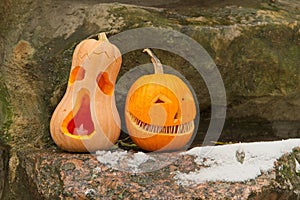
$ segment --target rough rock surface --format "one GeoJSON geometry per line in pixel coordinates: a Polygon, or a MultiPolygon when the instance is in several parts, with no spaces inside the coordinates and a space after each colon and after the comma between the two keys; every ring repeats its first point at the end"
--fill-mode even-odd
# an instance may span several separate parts
{"type": "MultiPolygon", "coordinates": [[[[298,0],[268,0],[240,1],[236,0],[220,1],[216,0],[210,1],[160,1],[156,0],[148,1],[120,0],[118,4],[107,0],[95,1],[47,0],[43,1],[31,0],[4,0],[0,7],[0,140],[11,146],[11,154],[9,167],[10,195],[14,196],[15,192],[19,191],[15,184],[22,175],[34,176],[35,171],[23,173],[16,167],[25,168],[20,163],[30,163],[32,159],[42,159],[46,152],[24,154],[28,148],[45,149],[54,147],[49,132],[49,120],[54,109],[65,91],[71,63],[71,59],[74,48],[82,39],[103,31],[112,36],[125,30],[141,27],[161,27],[179,31],[191,37],[204,47],[216,63],[223,79],[227,94],[228,112],[225,127],[220,139],[232,142],[279,139],[300,136],[300,98],[299,94],[300,88],[300,57],[300,15],[298,0]]],[[[204,136],[210,116],[210,98],[204,82],[199,74],[195,73],[195,69],[183,59],[168,52],[158,50],[154,51],[164,64],[171,66],[185,76],[193,87],[199,100],[201,113],[201,119],[198,133],[194,145],[200,145],[204,136]]],[[[140,51],[135,51],[124,55],[120,76],[133,67],[149,62],[149,58],[140,51]]],[[[62,156],[77,159],[88,155],[62,154],[62,156]]],[[[48,163],[57,158],[47,155],[48,163]]],[[[53,176],[66,173],[63,168],[60,173],[53,173],[53,176]]],[[[51,177],[51,170],[47,177],[51,177]]]]}
{"type": "MultiPolygon", "coordinates": [[[[287,154],[278,160],[275,165],[277,169],[261,175],[254,180],[242,182],[208,182],[190,186],[178,184],[174,178],[176,171],[187,172],[194,171],[201,166],[196,165],[194,161],[195,157],[187,155],[181,156],[173,163],[157,171],[144,173],[131,173],[124,171],[115,170],[97,161],[95,156],[90,154],[71,154],[59,152],[53,149],[48,149],[43,151],[34,151],[20,152],[19,156],[21,160],[18,170],[19,175],[18,180],[19,194],[16,194],[23,199],[131,199],[233,199],[295,199],[299,198],[299,183],[300,179],[296,169],[294,159],[300,160],[299,149],[295,149],[291,154],[287,154]]],[[[165,155],[165,158],[170,157],[170,155],[165,155]]]]}

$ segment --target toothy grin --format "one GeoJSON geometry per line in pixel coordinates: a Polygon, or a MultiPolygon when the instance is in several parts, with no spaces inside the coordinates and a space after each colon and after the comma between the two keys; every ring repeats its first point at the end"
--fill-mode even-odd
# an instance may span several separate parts
{"type": "Polygon", "coordinates": [[[135,125],[139,127],[148,132],[156,133],[171,134],[183,134],[192,131],[194,127],[194,125],[193,121],[192,121],[182,124],[174,126],[160,126],[148,124],[143,122],[130,113],[129,114],[131,121],[135,123],[135,125]]]}

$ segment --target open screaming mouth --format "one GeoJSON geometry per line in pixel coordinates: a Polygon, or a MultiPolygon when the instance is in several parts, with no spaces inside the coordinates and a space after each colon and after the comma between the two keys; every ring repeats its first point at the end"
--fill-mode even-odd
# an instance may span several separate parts
{"type": "Polygon", "coordinates": [[[153,133],[173,134],[183,134],[191,132],[194,128],[194,124],[193,121],[188,122],[183,124],[172,126],[160,126],[148,124],[143,122],[130,113],[129,114],[131,121],[137,126],[145,131],[153,133]]]}
{"type": "Polygon", "coordinates": [[[95,131],[94,124],[91,116],[90,101],[89,93],[85,90],[81,90],[78,95],[76,103],[73,109],[64,120],[62,125],[63,133],[70,136],[74,138],[78,138],[87,137],[91,136],[95,131]]]}

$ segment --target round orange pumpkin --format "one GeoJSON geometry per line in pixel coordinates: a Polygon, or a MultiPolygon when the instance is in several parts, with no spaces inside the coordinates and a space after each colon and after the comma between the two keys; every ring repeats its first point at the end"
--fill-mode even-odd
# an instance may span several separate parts
{"type": "Polygon", "coordinates": [[[72,152],[91,152],[102,149],[106,149],[112,146],[117,140],[120,134],[120,120],[115,103],[114,89],[115,83],[121,64],[121,54],[117,47],[110,43],[106,37],[105,33],[100,33],[98,40],[92,39],[86,39],[79,43],[74,50],[71,69],[67,89],[65,94],[53,113],[50,123],[50,130],[52,138],[57,145],[64,150],[72,152]]]}
{"type": "Polygon", "coordinates": [[[196,114],[196,108],[194,99],[192,94],[188,87],[181,79],[174,75],[168,74],[164,74],[162,66],[160,62],[149,49],[144,49],[150,56],[155,68],[155,74],[145,75],[139,78],[131,87],[126,98],[125,109],[125,119],[128,132],[133,141],[142,149],[150,151],[162,151],[179,149],[185,146],[190,140],[194,131],[194,121],[196,114]]]}

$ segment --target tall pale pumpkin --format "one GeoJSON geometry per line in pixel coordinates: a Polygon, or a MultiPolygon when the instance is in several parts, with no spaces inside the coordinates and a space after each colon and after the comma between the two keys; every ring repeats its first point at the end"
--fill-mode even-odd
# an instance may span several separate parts
{"type": "Polygon", "coordinates": [[[154,65],[155,74],[145,75],[139,78],[131,87],[128,93],[125,105],[125,114],[126,126],[129,134],[133,141],[142,149],[150,151],[162,151],[179,149],[185,146],[190,140],[193,134],[194,128],[194,121],[196,114],[196,108],[194,99],[192,94],[188,87],[181,79],[174,75],[168,74],[164,74],[162,66],[160,62],[149,49],[144,49],[149,54],[154,65]]]}
{"type": "Polygon", "coordinates": [[[72,64],[67,89],[65,94],[53,113],[50,123],[50,129],[51,135],[54,141],[61,149],[72,152],[91,152],[102,149],[106,149],[112,146],[117,140],[120,134],[120,118],[115,103],[114,88],[116,80],[121,64],[121,54],[117,47],[110,43],[106,37],[105,33],[100,33],[98,40],[92,39],[88,39],[84,40],[77,45],[73,54],[72,64]]]}

